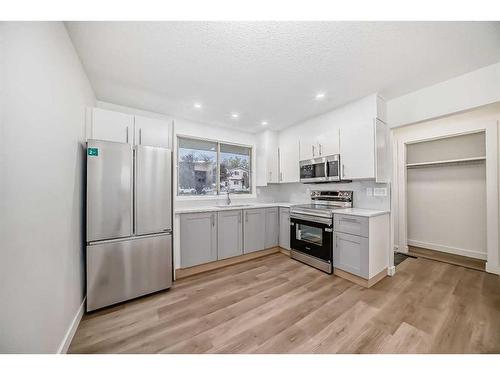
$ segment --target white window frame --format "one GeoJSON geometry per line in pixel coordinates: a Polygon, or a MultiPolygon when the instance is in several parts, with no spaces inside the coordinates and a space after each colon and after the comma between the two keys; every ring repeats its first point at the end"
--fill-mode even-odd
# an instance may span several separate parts
{"type": "Polygon", "coordinates": [[[255,176],[254,165],[254,145],[243,144],[227,141],[208,138],[198,137],[190,135],[177,134],[175,141],[175,169],[176,167],[175,176],[175,196],[177,200],[215,200],[223,198],[226,193],[224,192],[220,192],[220,146],[221,144],[237,146],[248,148],[250,151],[250,164],[249,169],[250,193],[231,193],[231,199],[247,199],[256,198],[255,176]],[[201,141],[212,142],[217,144],[217,175],[216,180],[217,194],[211,195],[179,195],[179,139],[189,139],[201,141]]]}

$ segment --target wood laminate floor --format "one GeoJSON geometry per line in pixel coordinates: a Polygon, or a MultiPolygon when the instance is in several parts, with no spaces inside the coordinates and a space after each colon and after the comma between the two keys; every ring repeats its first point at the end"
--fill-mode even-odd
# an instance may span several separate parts
{"type": "Polygon", "coordinates": [[[399,265],[395,277],[387,277],[371,288],[365,289],[341,278],[318,271],[279,253],[181,280],[169,291],[160,293],[85,315],[80,324],[69,350],[70,353],[500,353],[500,277],[483,272],[425,259],[408,259],[399,265]]]}
{"type": "Polygon", "coordinates": [[[437,251],[429,249],[412,246],[409,247],[408,255],[413,256],[419,258],[424,258],[439,261],[477,270],[485,271],[485,267],[486,261],[484,260],[473,258],[437,251]]]}

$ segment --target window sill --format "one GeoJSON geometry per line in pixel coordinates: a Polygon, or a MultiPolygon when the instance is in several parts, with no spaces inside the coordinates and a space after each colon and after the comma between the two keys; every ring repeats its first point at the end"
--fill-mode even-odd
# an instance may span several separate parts
{"type": "MultiPolygon", "coordinates": [[[[194,201],[217,200],[225,200],[227,196],[226,194],[221,194],[220,195],[216,195],[194,196],[187,196],[177,195],[175,196],[175,200],[180,201],[194,201]]],[[[238,194],[230,193],[230,200],[235,200],[256,199],[257,197],[256,193],[246,194],[238,194]]]]}

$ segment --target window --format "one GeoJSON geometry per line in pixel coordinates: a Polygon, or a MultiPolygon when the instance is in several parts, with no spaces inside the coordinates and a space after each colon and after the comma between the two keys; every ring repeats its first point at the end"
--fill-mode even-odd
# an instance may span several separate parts
{"type": "Polygon", "coordinates": [[[252,149],[248,147],[217,142],[179,137],[178,142],[178,195],[191,196],[223,194],[228,191],[238,194],[251,194],[251,153],[252,149]]]}

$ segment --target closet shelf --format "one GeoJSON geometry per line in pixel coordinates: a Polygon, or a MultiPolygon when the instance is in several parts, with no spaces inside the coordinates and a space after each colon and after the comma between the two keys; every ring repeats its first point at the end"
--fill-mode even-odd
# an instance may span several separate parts
{"type": "Polygon", "coordinates": [[[436,161],[417,163],[410,163],[406,164],[407,169],[408,168],[413,168],[431,166],[435,166],[453,164],[461,164],[475,162],[482,161],[486,160],[486,157],[475,157],[471,158],[467,158],[436,161]]]}

